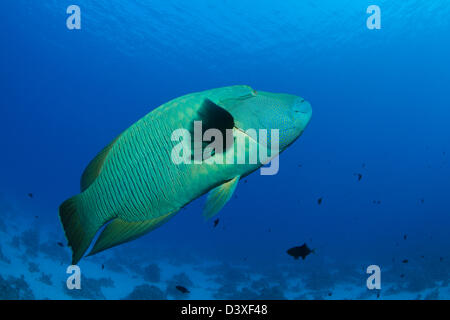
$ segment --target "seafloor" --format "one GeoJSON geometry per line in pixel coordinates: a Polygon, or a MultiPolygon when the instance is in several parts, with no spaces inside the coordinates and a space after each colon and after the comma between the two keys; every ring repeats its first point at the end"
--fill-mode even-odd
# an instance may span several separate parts
{"type": "Polygon", "coordinates": [[[437,257],[418,256],[410,261],[393,261],[391,265],[384,266],[383,284],[381,290],[368,290],[365,285],[366,276],[364,268],[351,263],[343,263],[320,257],[320,254],[313,254],[304,259],[294,260],[290,263],[260,266],[251,265],[244,260],[240,263],[206,259],[191,253],[173,251],[164,255],[165,250],[143,250],[139,243],[131,243],[95,256],[83,259],[80,265],[82,270],[81,290],[68,290],[66,286],[66,269],[70,261],[70,251],[61,235],[39,229],[39,216],[35,216],[33,222],[22,220],[14,207],[2,200],[0,226],[0,299],[445,299],[450,297],[450,285],[448,275],[450,271],[450,261],[437,257]],[[181,293],[176,286],[184,286],[190,293],[181,293]]]}

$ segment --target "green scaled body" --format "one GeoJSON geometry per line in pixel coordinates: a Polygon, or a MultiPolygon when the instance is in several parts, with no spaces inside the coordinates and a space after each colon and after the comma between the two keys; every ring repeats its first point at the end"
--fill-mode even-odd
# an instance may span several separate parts
{"type": "Polygon", "coordinates": [[[126,130],[97,155],[88,166],[82,176],[80,194],[65,201],[60,207],[60,217],[69,245],[73,251],[72,263],[76,264],[82,257],[90,245],[97,232],[106,225],[89,254],[94,254],[117,245],[137,238],[156,228],[167,221],[184,206],[193,200],[211,190],[205,209],[205,215],[209,217],[217,213],[230,198],[240,178],[259,168],[260,164],[213,164],[209,163],[193,164],[174,164],[171,156],[173,148],[179,143],[171,139],[173,131],[182,128],[192,130],[193,121],[202,121],[212,127],[226,127],[238,132],[237,123],[247,123],[245,117],[255,117],[238,109],[240,103],[257,95],[253,89],[247,86],[232,86],[195,93],[177,98],[155,109],[126,130]],[[232,120],[233,113],[242,118],[232,120]]]}

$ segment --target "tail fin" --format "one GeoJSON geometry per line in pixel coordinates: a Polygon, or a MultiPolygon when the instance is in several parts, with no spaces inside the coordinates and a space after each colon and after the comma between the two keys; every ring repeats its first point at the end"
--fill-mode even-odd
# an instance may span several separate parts
{"type": "Polygon", "coordinates": [[[72,250],[72,264],[77,264],[89,247],[98,230],[101,228],[104,223],[103,221],[99,221],[98,216],[94,214],[88,214],[83,211],[83,206],[81,206],[81,195],[77,195],[63,202],[59,209],[59,214],[60,220],[63,226],[68,243],[72,250]]]}

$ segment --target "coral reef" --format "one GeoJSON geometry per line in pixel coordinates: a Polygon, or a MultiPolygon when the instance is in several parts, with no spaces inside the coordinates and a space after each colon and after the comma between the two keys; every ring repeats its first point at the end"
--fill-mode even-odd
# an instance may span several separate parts
{"type": "Polygon", "coordinates": [[[166,300],[167,298],[163,291],[154,285],[143,284],[135,287],[131,293],[127,296],[122,299],[124,300],[166,300]]]}
{"type": "Polygon", "coordinates": [[[179,290],[175,287],[180,286],[187,288],[191,288],[194,284],[193,283],[185,273],[181,273],[173,276],[167,283],[167,287],[166,291],[167,295],[172,297],[176,299],[183,299],[187,297],[188,295],[179,291],[179,290]]]}
{"type": "Polygon", "coordinates": [[[15,235],[16,236],[13,236],[10,243],[13,248],[20,249],[20,247],[21,241],[19,236],[15,235]]]}
{"type": "Polygon", "coordinates": [[[6,279],[0,275],[0,300],[34,300],[35,298],[33,293],[28,284],[24,279],[23,275],[19,278],[10,276],[6,279]]]}
{"type": "Polygon", "coordinates": [[[205,268],[200,269],[203,273],[215,275],[211,279],[220,284],[226,284],[230,283],[233,284],[237,284],[245,282],[248,282],[250,278],[248,273],[245,269],[237,267],[232,266],[227,263],[221,264],[205,268]]]}
{"type": "Polygon", "coordinates": [[[29,272],[31,273],[35,273],[40,271],[38,264],[37,264],[33,262],[29,262],[28,267],[29,272]]]}
{"type": "MultiPolygon", "coordinates": [[[[29,257],[36,257],[39,251],[40,241],[40,236],[38,231],[34,229],[29,229],[24,231],[23,231],[19,239],[19,247],[25,249],[25,254],[29,257]]],[[[17,241],[15,238],[13,241],[17,241]]]]}
{"type": "Polygon", "coordinates": [[[2,251],[2,247],[0,245],[0,262],[3,262],[9,264],[11,263],[10,259],[4,255],[2,251]]]}
{"type": "Polygon", "coordinates": [[[70,296],[75,299],[87,299],[100,300],[105,299],[105,295],[102,291],[102,288],[114,287],[114,281],[110,278],[105,278],[95,279],[91,278],[83,277],[81,281],[81,289],[73,289],[71,290],[67,288],[66,282],[63,282],[63,288],[66,294],[70,296]]]}
{"type": "Polygon", "coordinates": [[[50,286],[54,285],[53,284],[52,279],[51,281],[51,276],[48,274],[42,272],[41,275],[41,276],[38,280],[41,282],[50,286]]]}
{"type": "Polygon", "coordinates": [[[160,269],[157,264],[149,264],[148,266],[144,268],[143,272],[143,276],[144,280],[150,282],[157,283],[159,282],[161,277],[161,273],[160,269]]]}
{"type": "Polygon", "coordinates": [[[226,284],[219,288],[217,292],[214,294],[214,298],[219,299],[246,300],[250,299],[253,300],[286,300],[282,286],[278,284],[276,285],[271,285],[264,280],[256,280],[251,283],[249,287],[244,287],[240,289],[235,285],[226,284]]]}
{"type": "Polygon", "coordinates": [[[439,295],[440,293],[438,288],[435,289],[430,292],[430,293],[425,296],[424,300],[437,300],[439,299],[439,295]]]}

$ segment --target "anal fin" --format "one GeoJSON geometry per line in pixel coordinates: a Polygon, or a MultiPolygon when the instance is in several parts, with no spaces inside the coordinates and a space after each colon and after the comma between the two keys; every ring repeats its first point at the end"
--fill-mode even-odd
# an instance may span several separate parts
{"type": "Polygon", "coordinates": [[[212,217],[220,211],[223,207],[231,198],[237,186],[240,176],[236,176],[236,177],[211,190],[207,197],[207,201],[204,208],[203,212],[204,218],[208,219],[212,217]]]}
{"type": "Polygon", "coordinates": [[[177,210],[156,218],[142,221],[130,222],[117,218],[107,225],[97,240],[88,256],[90,256],[110,248],[136,239],[157,228],[169,220],[178,210],[177,210]]]}

